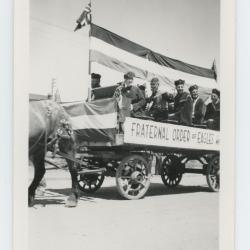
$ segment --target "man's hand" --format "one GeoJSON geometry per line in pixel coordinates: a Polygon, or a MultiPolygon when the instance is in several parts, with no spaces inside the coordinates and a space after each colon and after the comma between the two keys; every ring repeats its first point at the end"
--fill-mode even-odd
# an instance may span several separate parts
{"type": "Polygon", "coordinates": [[[174,103],[170,103],[168,104],[170,109],[173,110],[174,110],[174,103]]]}
{"type": "Polygon", "coordinates": [[[175,117],[175,113],[170,113],[172,114],[168,114],[168,118],[174,118],[175,117]]]}

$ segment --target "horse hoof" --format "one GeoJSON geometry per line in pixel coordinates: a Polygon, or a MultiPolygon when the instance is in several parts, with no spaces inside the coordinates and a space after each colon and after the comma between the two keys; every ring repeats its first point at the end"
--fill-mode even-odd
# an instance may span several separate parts
{"type": "Polygon", "coordinates": [[[36,195],[41,196],[45,196],[45,188],[41,187],[39,187],[38,189],[37,187],[36,194],[36,195]]]}
{"type": "Polygon", "coordinates": [[[78,202],[76,196],[73,194],[71,194],[68,198],[65,205],[67,207],[76,207],[78,202]]]}
{"type": "Polygon", "coordinates": [[[34,196],[29,196],[28,201],[28,205],[29,207],[33,207],[34,205],[34,196]]]}

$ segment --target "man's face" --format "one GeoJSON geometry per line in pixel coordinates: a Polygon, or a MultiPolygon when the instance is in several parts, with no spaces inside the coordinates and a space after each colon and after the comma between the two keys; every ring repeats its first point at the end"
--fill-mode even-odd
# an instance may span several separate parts
{"type": "Polygon", "coordinates": [[[133,82],[133,79],[132,79],[128,78],[130,79],[125,79],[125,82],[126,86],[130,86],[133,82]]]}
{"type": "Polygon", "coordinates": [[[218,95],[217,95],[213,93],[212,92],[211,99],[214,104],[217,103],[217,102],[219,99],[218,95]]]}
{"type": "Polygon", "coordinates": [[[184,90],[184,85],[182,84],[180,84],[176,86],[176,89],[178,94],[182,94],[184,90]]]}
{"type": "Polygon", "coordinates": [[[94,88],[100,87],[100,79],[96,79],[92,78],[91,81],[91,87],[94,88]]]}
{"type": "Polygon", "coordinates": [[[198,91],[199,90],[195,89],[191,91],[191,95],[192,99],[197,99],[198,97],[198,91]]]}
{"type": "Polygon", "coordinates": [[[151,90],[153,93],[157,92],[159,85],[159,83],[157,82],[152,82],[150,83],[151,89],[151,90]]]}

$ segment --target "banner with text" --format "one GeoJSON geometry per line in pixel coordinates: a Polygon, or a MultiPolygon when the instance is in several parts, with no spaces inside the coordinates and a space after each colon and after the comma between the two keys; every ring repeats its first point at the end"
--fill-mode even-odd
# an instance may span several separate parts
{"type": "Polygon", "coordinates": [[[220,151],[219,131],[210,130],[206,129],[176,125],[167,123],[163,123],[133,118],[127,117],[124,126],[124,142],[127,143],[159,146],[184,149],[210,150],[220,151]]]}

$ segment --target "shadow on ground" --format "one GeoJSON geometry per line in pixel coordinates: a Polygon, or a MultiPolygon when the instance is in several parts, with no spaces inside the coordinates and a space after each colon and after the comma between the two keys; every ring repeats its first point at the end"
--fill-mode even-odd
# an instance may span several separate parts
{"type": "MultiPolygon", "coordinates": [[[[162,184],[155,183],[151,183],[150,187],[146,195],[146,197],[160,196],[165,195],[175,195],[188,193],[209,192],[211,191],[208,188],[203,186],[183,186],[181,185],[177,187],[173,188],[169,188],[162,184]]],[[[85,201],[91,202],[95,202],[96,198],[108,200],[123,200],[123,198],[119,195],[116,186],[110,187],[103,187],[94,193],[90,194],[86,194],[81,192],[80,200],[85,201]]],[[[37,201],[37,203],[50,205],[51,204],[64,204],[67,197],[70,193],[71,189],[68,188],[64,189],[47,189],[47,193],[52,194],[52,196],[46,197],[46,194],[43,199],[37,201]]]]}
{"type": "Polygon", "coordinates": [[[36,198],[34,204],[34,206],[39,205],[37,206],[42,206],[44,207],[48,205],[64,205],[65,203],[65,199],[51,198],[36,198]]]}
{"type": "MultiPolygon", "coordinates": [[[[43,207],[51,205],[61,205],[65,206],[66,201],[71,191],[71,189],[48,189],[44,192],[46,193],[42,196],[40,195],[36,195],[34,206],[41,206],[43,207]]],[[[91,202],[95,202],[93,198],[91,197],[85,196],[81,196],[79,200],[91,202]]]]}

